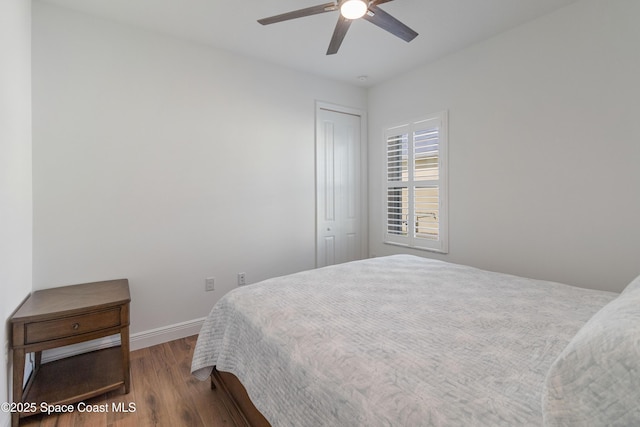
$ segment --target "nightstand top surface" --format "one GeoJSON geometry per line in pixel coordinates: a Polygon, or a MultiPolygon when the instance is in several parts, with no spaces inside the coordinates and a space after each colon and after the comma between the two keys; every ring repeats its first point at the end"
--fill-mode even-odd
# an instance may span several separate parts
{"type": "Polygon", "coordinates": [[[11,318],[11,323],[36,320],[40,317],[49,317],[54,314],[62,316],[84,311],[89,308],[98,309],[121,305],[130,301],[128,279],[118,279],[45,289],[34,291],[11,318]]]}

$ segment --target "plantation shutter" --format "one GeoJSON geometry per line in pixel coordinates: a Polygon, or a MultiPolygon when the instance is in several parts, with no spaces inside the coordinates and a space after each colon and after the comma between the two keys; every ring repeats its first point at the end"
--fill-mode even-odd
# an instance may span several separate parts
{"type": "Polygon", "coordinates": [[[406,226],[409,214],[408,207],[408,199],[409,157],[409,128],[407,126],[394,129],[387,134],[387,182],[388,180],[386,199],[387,197],[387,232],[396,236],[406,236],[406,226]]]}
{"type": "Polygon", "coordinates": [[[446,229],[446,176],[445,172],[446,162],[446,113],[441,113],[428,119],[388,129],[385,134],[386,146],[385,242],[423,249],[447,252],[446,229]]]}

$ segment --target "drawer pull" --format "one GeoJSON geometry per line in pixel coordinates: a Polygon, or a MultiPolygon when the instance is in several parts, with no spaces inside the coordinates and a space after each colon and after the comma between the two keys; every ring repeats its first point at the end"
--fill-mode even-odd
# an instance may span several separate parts
{"type": "Polygon", "coordinates": [[[80,327],[79,323],[74,323],[72,326],[73,329],[76,330],[80,327]]]}

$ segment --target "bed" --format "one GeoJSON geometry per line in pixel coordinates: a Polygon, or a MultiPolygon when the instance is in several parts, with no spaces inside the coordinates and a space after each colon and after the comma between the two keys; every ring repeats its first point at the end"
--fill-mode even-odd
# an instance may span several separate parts
{"type": "Polygon", "coordinates": [[[293,274],[233,290],[219,300],[203,324],[193,356],[191,373],[203,381],[212,377],[223,390],[236,389],[234,401],[251,399],[239,405],[242,411],[258,413],[258,417],[248,414],[249,423],[277,426],[479,426],[640,425],[640,277],[632,282],[622,294],[584,289],[551,282],[528,279],[410,255],[397,255],[352,262],[293,274]]]}

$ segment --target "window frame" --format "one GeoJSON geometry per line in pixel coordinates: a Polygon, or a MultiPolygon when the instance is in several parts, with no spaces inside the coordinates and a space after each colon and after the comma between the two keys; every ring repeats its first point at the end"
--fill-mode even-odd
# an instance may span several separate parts
{"type": "Polygon", "coordinates": [[[383,243],[417,249],[442,253],[448,253],[448,111],[441,111],[410,122],[406,122],[385,128],[383,134],[384,152],[383,159],[384,163],[383,168],[383,243]],[[433,188],[438,187],[438,234],[436,239],[418,237],[416,227],[407,227],[411,223],[415,223],[415,200],[414,196],[416,188],[433,188]],[[438,135],[438,179],[415,179],[415,132],[437,129],[438,135]],[[408,137],[407,152],[407,180],[389,180],[389,139],[403,136],[405,131],[408,137]],[[393,214],[389,204],[391,191],[407,188],[407,209],[406,232],[399,234],[388,232],[393,226],[389,220],[393,214]]]}

